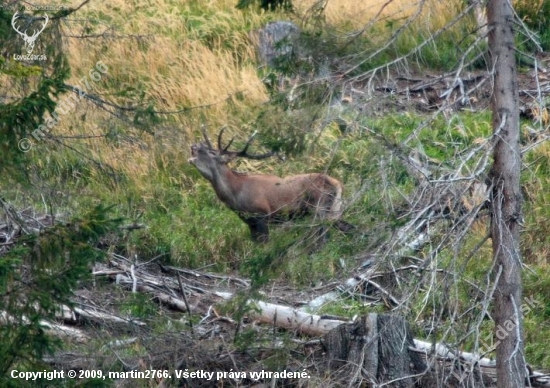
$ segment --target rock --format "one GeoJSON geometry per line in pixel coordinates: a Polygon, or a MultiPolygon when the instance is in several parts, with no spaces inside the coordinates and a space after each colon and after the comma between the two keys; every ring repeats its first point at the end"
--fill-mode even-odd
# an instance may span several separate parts
{"type": "Polygon", "coordinates": [[[297,50],[297,42],[300,35],[300,28],[293,23],[286,21],[276,21],[268,24],[263,28],[253,33],[253,39],[255,42],[259,59],[261,63],[270,67],[276,67],[280,59],[295,55],[297,50]]]}

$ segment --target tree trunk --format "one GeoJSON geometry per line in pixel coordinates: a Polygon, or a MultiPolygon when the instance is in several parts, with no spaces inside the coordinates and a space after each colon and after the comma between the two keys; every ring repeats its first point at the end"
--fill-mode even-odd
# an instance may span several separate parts
{"type": "Polygon", "coordinates": [[[385,383],[392,381],[387,387],[402,388],[414,386],[414,380],[412,376],[425,371],[426,367],[419,354],[409,350],[409,346],[414,347],[414,342],[405,319],[394,315],[385,315],[370,314],[350,324],[343,324],[332,330],[323,337],[323,344],[325,348],[330,369],[334,370],[341,378],[346,380],[348,386],[358,386],[365,381],[370,384],[385,383]]]}
{"type": "Polygon", "coordinates": [[[519,232],[522,219],[520,182],[521,160],[519,137],[518,89],[513,26],[514,14],[509,0],[488,0],[487,11],[489,30],[489,47],[494,75],[494,88],[492,101],[493,125],[495,136],[494,163],[490,175],[492,186],[491,202],[492,206],[491,232],[493,249],[496,287],[494,295],[495,338],[497,367],[497,386],[515,388],[524,386],[527,375],[525,365],[521,309],[522,299],[521,268],[521,256],[519,246],[519,232]]]}

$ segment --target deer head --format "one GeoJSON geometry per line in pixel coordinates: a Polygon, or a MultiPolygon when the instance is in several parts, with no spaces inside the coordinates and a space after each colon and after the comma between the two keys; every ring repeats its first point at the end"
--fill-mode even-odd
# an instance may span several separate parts
{"type": "Polygon", "coordinates": [[[20,17],[17,12],[13,15],[11,23],[13,28],[16,32],[22,36],[25,43],[25,48],[28,54],[31,54],[34,48],[35,42],[38,37],[43,31],[46,27],[48,23],[49,19],[46,13],[44,16],[45,21],[43,24],[41,29],[34,32],[32,36],[29,36],[26,34],[27,30],[26,28],[24,32],[22,32],[19,30],[15,23],[20,17]]]}
{"type": "Polygon", "coordinates": [[[216,172],[219,172],[220,168],[236,158],[240,157],[257,160],[265,159],[275,154],[271,152],[259,155],[250,155],[247,151],[257,133],[256,131],[251,135],[243,149],[240,151],[230,151],[228,150],[234,140],[233,137],[225,147],[222,146],[222,137],[226,127],[223,127],[219,132],[217,141],[218,149],[214,148],[208,137],[204,128],[201,131],[206,142],[192,145],[191,150],[192,157],[188,161],[196,167],[202,175],[210,181],[212,181],[216,172]]]}

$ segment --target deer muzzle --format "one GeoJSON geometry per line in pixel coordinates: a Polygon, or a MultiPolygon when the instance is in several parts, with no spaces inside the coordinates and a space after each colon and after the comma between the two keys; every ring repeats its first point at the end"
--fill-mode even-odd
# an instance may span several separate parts
{"type": "Polygon", "coordinates": [[[192,145],[191,148],[191,155],[192,157],[188,159],[188,162],[194,165],[196,163],[197,157],[197,147],[196,145],[192,145]]]}

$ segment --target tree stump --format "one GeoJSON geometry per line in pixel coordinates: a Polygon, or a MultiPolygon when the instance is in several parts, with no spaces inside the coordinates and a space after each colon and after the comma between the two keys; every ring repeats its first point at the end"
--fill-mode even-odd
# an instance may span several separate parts
{"type": "Polygon", "coordinates": [[[421,357],[416,353],[409,350],[409,346],[414,346],[413,338],[410,333],[406,320],[400,316],[386,314],[380,315],[372,313],[364,316],[352,324],[343,324],[332,330],[324,336],[322,341],[326,351],[329,368],[337,372],[339,376],[345,377],[351,387],[362,382],[377,383],[393,381],[388,387],[401,388],[414,386],[415,382],[411,376],[425,371],[426,367],[421,357]]]}

